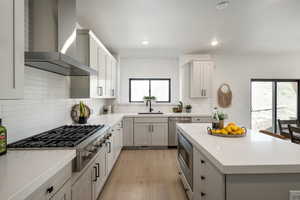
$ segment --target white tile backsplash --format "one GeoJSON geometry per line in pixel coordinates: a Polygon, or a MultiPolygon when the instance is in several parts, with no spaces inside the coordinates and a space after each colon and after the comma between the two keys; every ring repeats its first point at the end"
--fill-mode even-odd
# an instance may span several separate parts
{"type": "Polygon", "coordinates": [[[72,106],[82,100],[93,110],[93,114],[99,114],[101,109],[105,102],[104,100],[84,99],[69,99],[69,90],[70,86],[68,77],[63,76],[31,68],[25,67],[25,75],[24,100],[10,100],[0,101],[0,117],[3,118],[3,124],[8,128],[8,142],[13,142],[20,139],[67,124],[71,124],[70,111],[72,106]]]}

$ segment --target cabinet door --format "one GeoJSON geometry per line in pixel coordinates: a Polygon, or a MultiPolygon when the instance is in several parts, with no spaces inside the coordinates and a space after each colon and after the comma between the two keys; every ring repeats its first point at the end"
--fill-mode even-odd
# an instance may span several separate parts
{"type": "Polygon", "coordinates": [[[106,92],[105,96],[112,96],[112,87],[111,83],[112,73],[112,64],[110,55],[106,54],[106,75],[105,82],[106,92]]]}
{"type": "Polygon", "coordinates": [[[106,149],[104,148],[102,148],[98,154],[96,159],[95,162],[95,166],[98,174],[98,178],[94,179],[93,184],[93,199],[96,200],[97,200],[98,197],[101,191],[106,179],[106,157],[105,159],[106,153],[106,149]]]}
{"type": "Polygon", "coordinates": [[[0,0],[0,23],[1,27],[0,36],[0,58],[1,62],[0,85],[0,99],[16,99],[23,98],[24,72],[24,1],[10,0],[0,0]]]}
{"type": "Polygon", "coordinates": [[[96,41],[93,37],[90,36],[89,38],[90,40],[90,44],[89,42],[90,46],[89,51],[90,51],[89,56],[90,54],[89,59],[89,66],[94,69],[97,70],[98,70],[98,45],[96,41]]]}
{"type": "Polygon", "coordinates": [[[213,63],[211,62],[207,62],[202,64],[202,71],[203,71],[201,79],[202,79],[202,91],[203,89],[202,97],[210,97],[211,95],[212,78],[213,63]]]}
{"type": "Polygon", "coordinates": [[[203,97],[202,96],[203,92],[202,88],[203,80],[202,81],[203,74],[203,68],[201,67],[201,63],[197,61],[196,61],[191,64],[190,75],[191,79],[189,80],[191,81],[190,86],[190,94],[191,98],[203,97]]]}
{"type": "Polygon", "coordinates": [[[69,181],[71,180],[67,181],[63,187],[49,200],[71,200],[71,181],[69,181]]]}
{"type": "Polygon", "coordinates": [[[150,146],[151,144],[151,135],[150,128],[151,130],[151,125],[147,123],[135,123],[134,128],[134,145],[137,146],[150,146]]]}
{"type": "Polygon", "coordinates": [[[191,64],[190,75],[191,79],[190,86],[190,94],[191,98],[210,97],[212,81],[212,72],[213,64],[212,62],[204,61],[195,61],[191,64]]]}
{"type": "Polygon", "coordinates": [[[106,55],[103,49],[99,46],[98,47],[98,59],[99,63],[98,70],[98,92],[100,97],[106,96],[105,95],[105,88],[106,70],[106,55]]]}
{"type": "Polygon", "coordinates": [[[109,140],[106,143],[106,152],[107,166],[106,171],[107,175],[109,174],[113,166],[114,160],[114,148],[113,150],[114,144],[114,139],[112,135],[109,140]]]}
{"type": "Polygon", "coordinates": [[[117,78],[117,63],[115,59],[113,57],[112,60],[112,68],[111,72],[112,70],[111,81],[111,89],[112,95],[110,95],[114,97],[118,96],[116,94],[117,78]]]}
{"type": "Polygon", "coordinates": [[[158,123],[156,124],[152,124],[151,133],[152,138],[151,136],[152,143],[150,143],[154,146],[167,146],[168,144],[167,140],[168,134],[168,124],[166,123],[158,123]]]}
{"type": "Polygon", "coordinates": [[[93,200],[93,184],[92,182],[94,178],[94,165],[91,165],[81,176],[77,181],[72,187],[71,192],[72,190],[72,200],[93,200]]]}
{"type": "Polygon", "coordinates": [[[123,145],[126,146],[134,146],[134,132],[133,127],[134,129],[133,125],[134,126],[133,118],[124,118],[123,123],[123,145]]]}

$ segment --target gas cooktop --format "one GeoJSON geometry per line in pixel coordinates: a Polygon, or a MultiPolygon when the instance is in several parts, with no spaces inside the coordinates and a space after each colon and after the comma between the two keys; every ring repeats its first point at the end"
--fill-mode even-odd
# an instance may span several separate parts
{"type": "Polygon", "coordinates": [[[83,141],[94,134],[100,130],[105,126],[103,125],[66,125],[43,133],[26,138],[8,145],[8,148],[33,148],[54,147],[75,147],[83,141]]]}

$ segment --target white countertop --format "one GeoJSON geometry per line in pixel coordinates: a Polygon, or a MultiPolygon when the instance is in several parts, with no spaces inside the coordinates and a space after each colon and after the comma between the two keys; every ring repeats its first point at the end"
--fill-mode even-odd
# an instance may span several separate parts
{"type": "Polygon", "coordinates": [[[147,114],[129,113],[114,113],[110,114],[103,114],[96,116],[91,117],[88,121],[88,124],[105,124],[111,126],[115,125],[117,123],[122,120],[123,117],[131,117],[135,118],[140,117],[202,117],[209,118],[210,116],[209,114],[193,113],[173,113],[153,114],[147,114]]]}
{"type": "Polygon", "coordinates": [[[37,189],[50,178],[56,174],[60,170],[75,158],[76,154],[75,150],[33,150],[19,151],[10,151],[5,155],[0,157],[0,199],[7,200],[21,200],[25,199],[32,193],[37,189]]]}
{"type": "Polygon", "coordinates": [[[247,136],[240,138],[228,138],[213,136],[207,134],[207,127],[211,124],[178,124],[178,126],[183,132],[184,136],[198,149],[224,174],[262,174],[269,173],[267,174],[278,173],[300,173],[300,145],[291,143],[289,140],[283,140],[276,138],[254,131],[248,131],[247,136]]]}

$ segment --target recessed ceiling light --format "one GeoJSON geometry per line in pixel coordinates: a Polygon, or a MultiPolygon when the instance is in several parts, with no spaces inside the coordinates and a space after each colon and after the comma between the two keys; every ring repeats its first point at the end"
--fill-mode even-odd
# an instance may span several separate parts
{"type": "Polygon", "coordinates": [[[218,0],[217,4],[216,5],[216,9],[221,10],[222,10],[228,7],[229,3],[230,3],[229,0],[218,0]]]}
{"type": "Polygon", "coordinates": [[[215,39],[211,41],[211,46],[216,46],[220,43],[215,39]]]}
{"type": "Polygon", "coordinates": [[[146,46],[149,45],[149,41],[145,40],[143,42],[142,40],[142,45],[146,46]]]}

